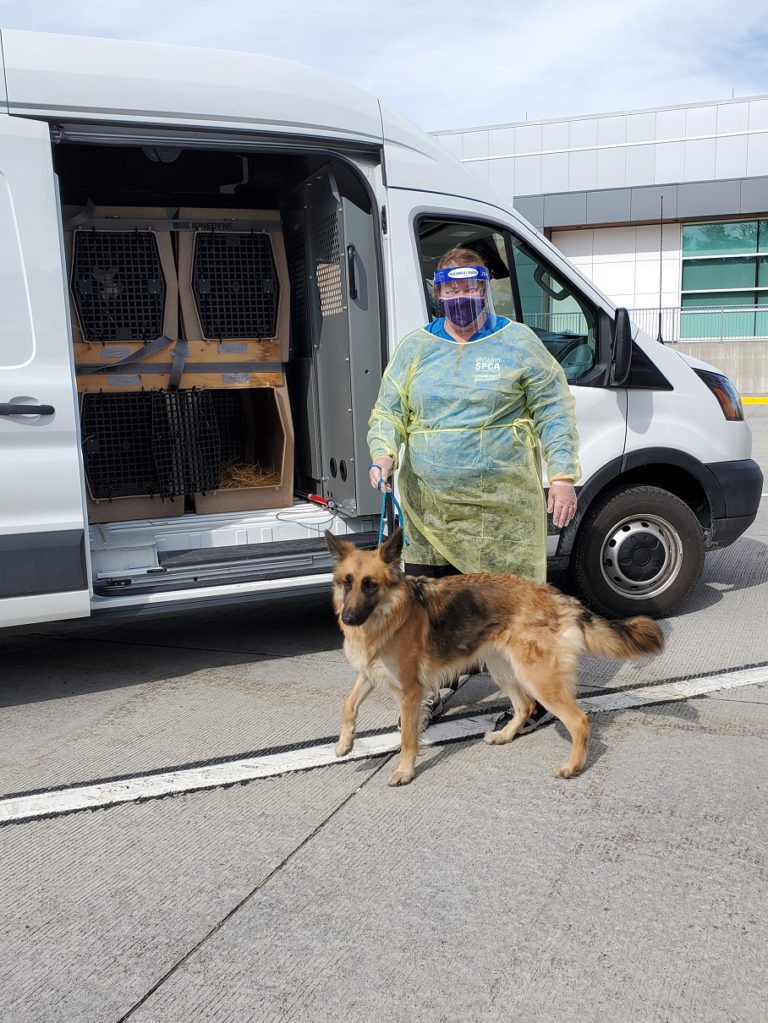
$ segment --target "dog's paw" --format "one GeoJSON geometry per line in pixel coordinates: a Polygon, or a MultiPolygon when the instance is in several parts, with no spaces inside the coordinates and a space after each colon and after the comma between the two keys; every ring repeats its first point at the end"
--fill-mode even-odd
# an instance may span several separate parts
{"type": "Polygon", "coordinates": [[[341,734],[338,740],[335,749],[335,755],[340,758],[345,756],[352,750],[354,742],[354,734],[341,734]]]}
{"type": "Polygon", "coordinates": [[[554,776],[561,778],[567,778],[576,777],[580,772],[580,767],[574,767],[567,762],[558,766],[554,770],[554,776]]]}
{"type": "Polygon", "coordinates": [[[502,745],[512,740],[504,738],[503,731],[495,732],[491,731],[484,734],[484,740],[487,745],[502,745]]]}
{"type": "Polygon", "coordinates": [[[415,771],[413,769],[409,770],[398,768],[389,776],[388,785],[394,787],[409,784],[413,779],[415,775],[415,771]]]}

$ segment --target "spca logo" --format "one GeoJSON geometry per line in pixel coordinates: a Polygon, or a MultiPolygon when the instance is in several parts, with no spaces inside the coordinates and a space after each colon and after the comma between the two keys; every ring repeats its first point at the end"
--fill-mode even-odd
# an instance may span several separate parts
{"type": "Polygon", "coordinates": [[[475,363],[475,372],[474,377],[475,383],[486,382],[494,382],[499,380],[501,370],[499,358],[481,356],[477,356],[475,363]]]}

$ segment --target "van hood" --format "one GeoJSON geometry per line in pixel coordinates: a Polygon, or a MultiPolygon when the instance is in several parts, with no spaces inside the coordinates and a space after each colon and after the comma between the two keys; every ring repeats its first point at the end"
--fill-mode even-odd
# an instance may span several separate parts
{"type": "Polygon", "coordinates": [[[708,363],[680,351],[674,352],[685,362],[694,369],[700,369],[712,372],[717,373],[723,376],[727,376],[724,371],[708,363]]]}

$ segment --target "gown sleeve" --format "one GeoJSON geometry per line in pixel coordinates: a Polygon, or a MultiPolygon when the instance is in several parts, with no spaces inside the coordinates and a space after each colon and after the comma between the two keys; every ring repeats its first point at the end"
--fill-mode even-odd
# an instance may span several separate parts
{"type": "Polygon", "coordinates": [[[383,454],[393,459],[393,468],[397,468],[399,449],[406,440],[411,413],[409,397],[410,384],[415,367],[415,347],[408,336],[397,348],[384,373],[377,399],[370,416],[367,442],[372,463],[383,454]]]}
{"type": "Polygon", "coordinates": [[[578,454],[578,436],[575,412],[575,403],[563,371],[559,364],[549,353],[537,337],[531,332],[530,351],[522,381],[526,399],[526,405],[533,421],[534,431],[540,443],[547,468],[547,474],[550,481],[560,478],[569,478],[575,481],[582,475],[578,454]]]}

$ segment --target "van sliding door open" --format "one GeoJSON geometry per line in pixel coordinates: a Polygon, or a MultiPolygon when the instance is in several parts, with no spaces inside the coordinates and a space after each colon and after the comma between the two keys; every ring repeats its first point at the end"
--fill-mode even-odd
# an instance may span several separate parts
{"type": "Polygon", "coordinates": [[[87,574],[81,463],[71,356],[56,192],[47,124],[0,115],[0,284],[2,288],[0,327],[0,614],[1,627],[87,616],[90,602],[87,574]]]}
{"type": "Polygon", "coordinates": [[[381,343],[379,297],[371,214],[340,194],[331,168],[324,168],[293,190],[288,206],[286,247],[292,280],[294,390],[292,403],[297,434],[297,477],[301,486],[335,502],[342,513],[359,516],[378,512],[380,499],[368,482],[367,422],[378,392],[381,370],[381,343]]]}

